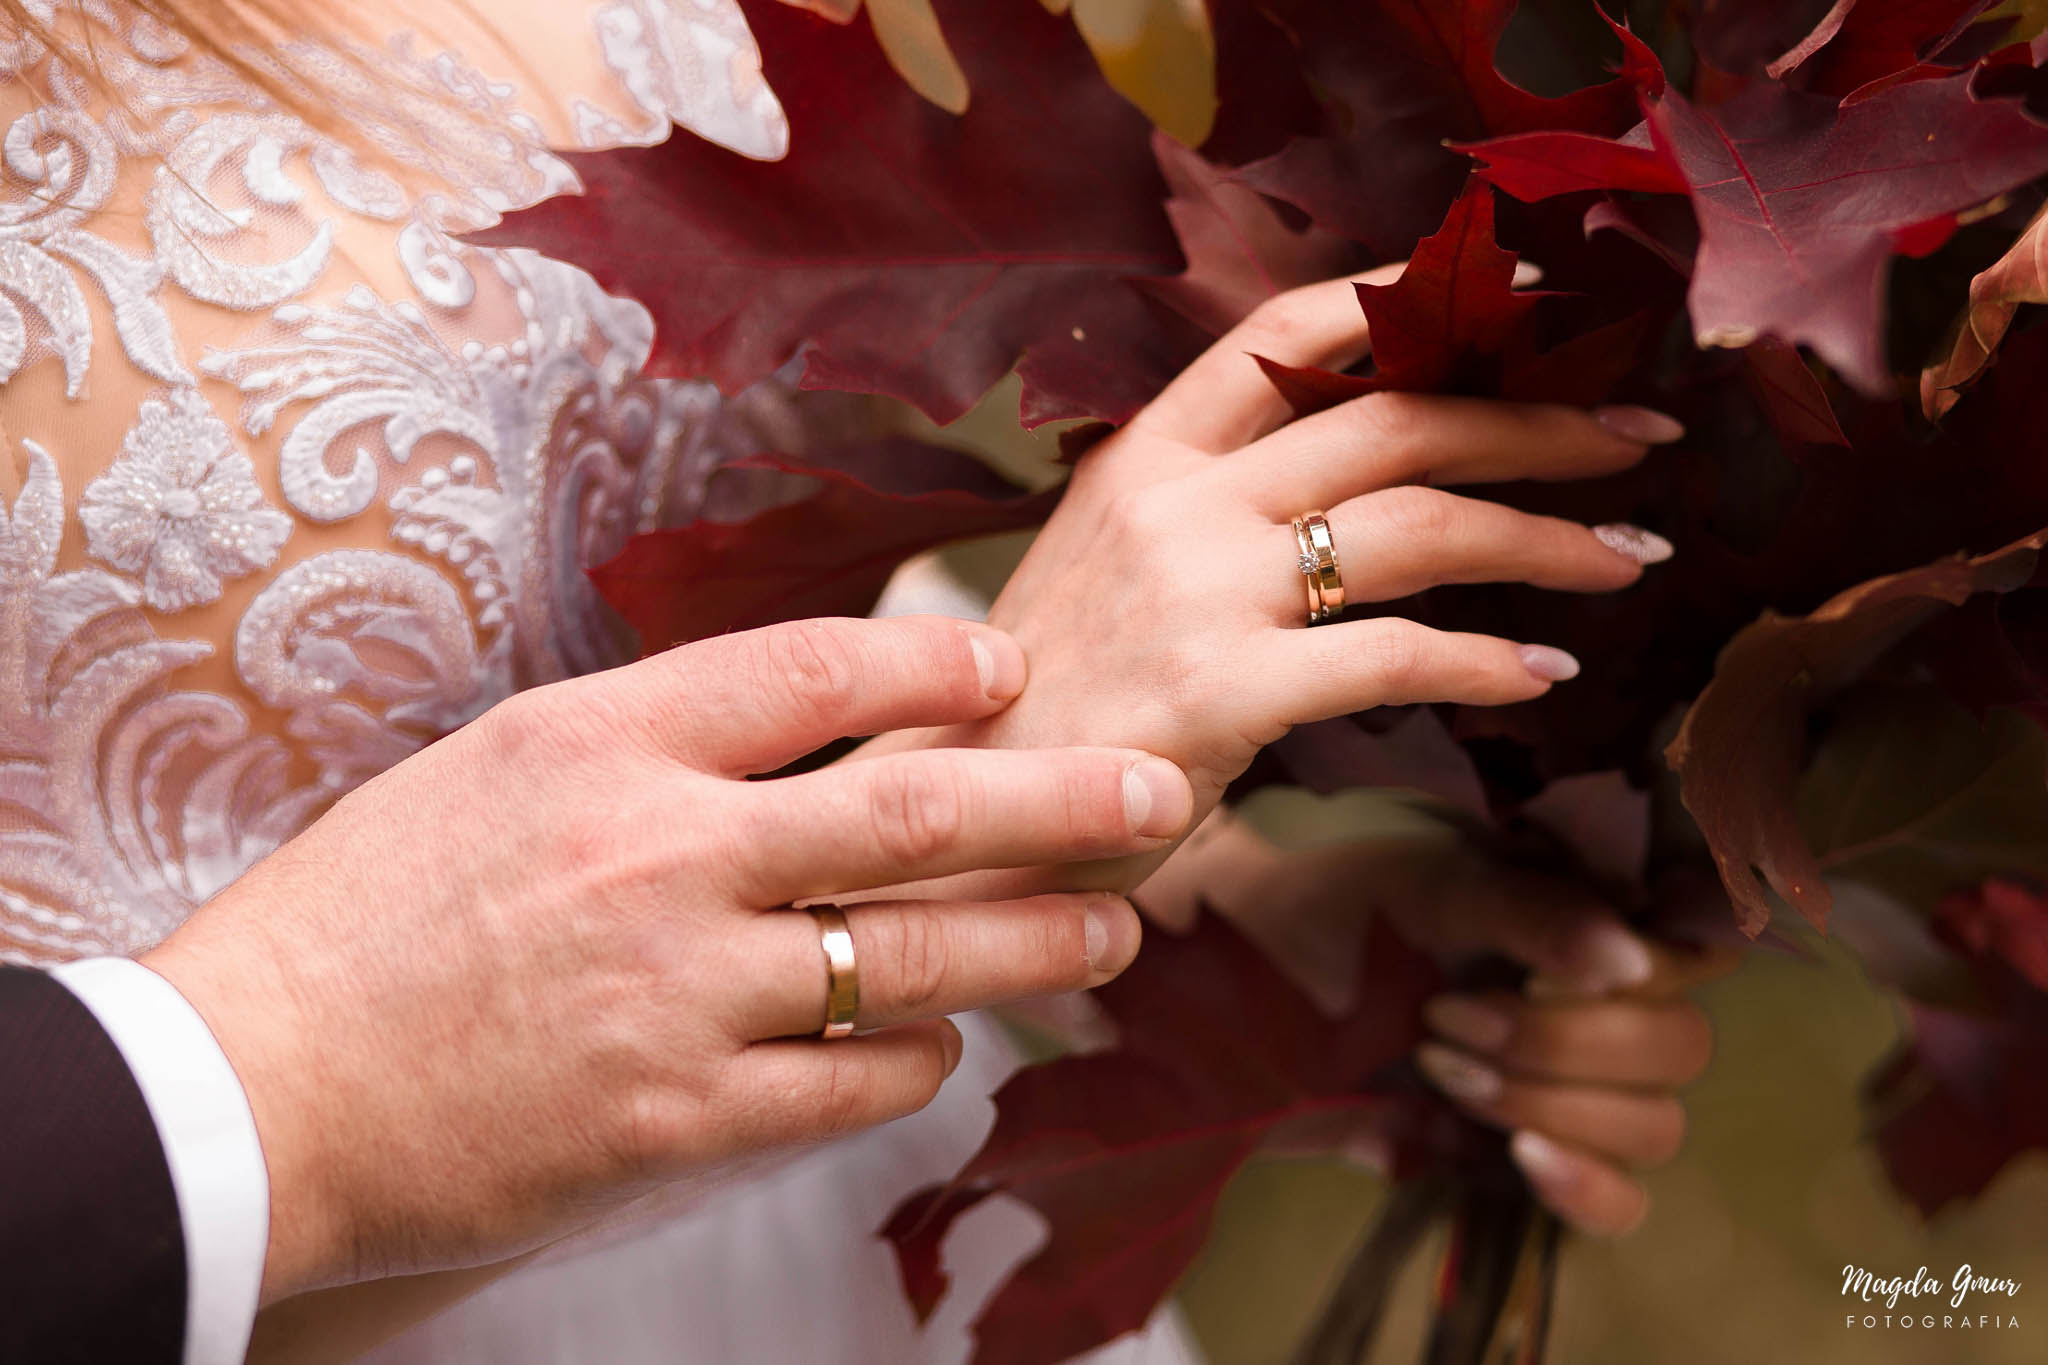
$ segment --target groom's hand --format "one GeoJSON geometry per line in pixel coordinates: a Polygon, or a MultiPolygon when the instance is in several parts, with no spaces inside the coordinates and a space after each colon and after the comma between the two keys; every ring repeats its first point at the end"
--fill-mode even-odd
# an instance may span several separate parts
{"type": "Polygon", "coordinates": [[[1188,781],[1168,762],[1129,750],[930,751],[878,757],[774,781],[749,781],[842,736],[985,718],[1022,691],[1026,662],[1007,635],[962,621],[808,621],[687,646],[626,668],[528,692],[370,782],[219,896],[146,960],[189,998],[214,1029],[249,1094],[273,1187],[265,1299],[350,1279],[497,1260],[560,1235],[658,1183],[751,1150],[832,1137],[921,1108],[958,1061],[959,1036],[944,1014],[1108,981],[1137,953],[1139,922],[1119,896],[1055,895],[1001,903],[870,901],[847,909],[861,981],[860,1036],[823,1042],[828,967],[816,919],[788,905],[978,869],[1122,856],[1164,847],[1181,834],[1193,808],[1188,781]]]}

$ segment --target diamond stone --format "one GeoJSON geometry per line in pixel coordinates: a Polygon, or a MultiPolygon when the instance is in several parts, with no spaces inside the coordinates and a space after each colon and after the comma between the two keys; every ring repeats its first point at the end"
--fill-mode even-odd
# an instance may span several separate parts
{"type": "Polygon", "coordinates": [[[1313,554],[1303,553],[1298,556],[1297,563],[1299,571],[1305,575],[1317,574],[1319,567],[1317,559],[1313,554]]]}

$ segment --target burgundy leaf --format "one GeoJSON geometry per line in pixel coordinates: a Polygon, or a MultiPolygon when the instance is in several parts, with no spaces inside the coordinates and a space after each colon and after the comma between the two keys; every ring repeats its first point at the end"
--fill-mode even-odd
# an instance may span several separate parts
{"type": "MultiPolygon", "coordinates": [[[[1688,302],[1701,345],[1743,346],[1765,335],[1811,346],[1855,385],[1876,397],[1894,390],[1882,349],[1882,294],[1887,262],[1903,246],[1925,249],[1923,232],[2048,170],[2048,129],[2032,121],[2015,101],[1975,99],[1967,75],[1903,85],[1848,106],[1763,83],[1711,111],[1696,107],[1673,90],[1643,100],[1653,145],[1684,178],[1700,225],[1701,239],[1688,302]]],[[[1473,155],[1504,164],[1541,157],[1545,148],[1511,139],[1469,148],[1473,155]]],[[[1642,188],[1641,162],[1633,155],[1618,163],[1629,188],[1642,188]]],[[[1542,188],[1536,176],[1509,175],[1510,186],[1542,188]]]]}
{"type": "Polygon", "coordinates": [[[929,104],[894,73],[865,25],[843,26],[772,0],[745,0],[767,74],[791,120],[791,152],[780,162],[754,162],[680,132],[661,146],[571,157],[587,190],[513,215],[481,239],[536,248],[586,267],[608,287],[644,300],[656,313],[659,359],[667,372],[707,376],[734,393],[806,349],[805,386],[901,396],[941,422],[955,418],[1023,358],[1031,416],[1127,418],[1186,360],[1188,346],[1126,280],[1180,269],[1145,118],[1106,86],[1071,21],[1035,4],[937,0],[938,17],[975,94],[968,112],[956,117],[929,104]]]}
{"type": "Polygon", "coordinates": [[[1939,613],[1981,592],[2011,591],[2031,578],[2048,531],[1977,559],[1953,558],[1876,580],[1842,593],[1806,617],[1768,615],[1733,638],[1720,657],[1713,681],[1689,710],[1666,756],[1679,775],[1684,803],[1707,838],[1743,929],[1753,937],[1766,926],[1770,913],[1767,885],[1818,927],[1824,927],[1833,900],[1819,860],[1796,818],[1792,799],[1806,755],[1806,724],[1809,713],[1858,678],[1883,654],[1939,613]]]}
{"type": "Polygon", "coordinates": [[[1025,1069],[998,1091],[995,1130],[949,1185],[920,1191],[899,1207],[886,1226],[914,1302],[926,1310],[942,1290],[937,1251],[955,1218],[985,1197],[1002,1192],[1030,1203],[1050,1224],[1049,1240],[997,1292],[976,1322],[976,1365],[1051,1365],[1143,1325],[1199,1251],[1217,1198],[1242,1164],[1263,1149],[1334,1150],[1408,1090],[1394,1069],[1419,1038],[1418,1010],[1435,981],[1433,969],[1376,921],[1365,948],[1355,1010],[1332,1021],[1219,916],[1206,913],[1188,936],[1152,934],[1138,963],[1094,996],[1118,1027],[1117,1047],[1025,1069]]]}
{"type": "MultiPolygon", "coordinates": [[[[1310,84],[1322,104],[1322,128],[1243,168],[1245,182],[1305,210],[1318,224],[1365,244],[1380,259],[1399,259],[1456,195],[1464,178],[1459,158],[1444,145],[1540,129],[1567,129],[1605,135],[1622,133],[1637,117],[1631,84],[1614,80],[1558,99],[1538,97],[1500,76],[1493,57],[1517,0],[1393,0],[1378,4],[1329,4],[1319,0],[1262,0],[1261,7],[1291,36],[1310,84]]],[[[1232,91],[1256,96],[1256,74],[1239,74],[1233,49],[1218,46],[1221,120],[1233,118],[1232,91]]],[[[1271,65],[1269,49],[1253,48],[1262,67],[1271,65]]]]}
{"type": "Polygon", "coordinates": [[[1811,33],[1769,65],[1767,74],[1780,80],[1796,70],[1804,87],[1819,93],[1842,96],[1870,83],[1910,71],[1939,71],[1921,62],[1949,45],[1992,4],[1994,0],[1837,0],[1811,33]]]}
{"type": "Polygon", "coordinates": [[[740,459],[714,473],[708,502],[734,497],[756,505],[787,484],[803,495],[734,522],[708,520],[634,536],[616,557],[590,572],[601,595],[637,630],[646,653],[722,633],[807,617],[866,614],[902,561],[945,542],[1029,527],[1045,520],[1059,492],[1032,495],[1005,482],[969,456],[901,437],[827,451],[807,459],[767,454],[740,459]]]}

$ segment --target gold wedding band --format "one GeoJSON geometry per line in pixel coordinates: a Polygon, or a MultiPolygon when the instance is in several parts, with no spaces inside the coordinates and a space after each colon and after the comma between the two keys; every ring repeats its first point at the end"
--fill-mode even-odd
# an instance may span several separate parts
{"type": "Polygon", "coordinates": [[[820,1036],[827,1040],[842,1038],[853,1033],[859,1005],[859,981],[853,941],[844,913],[837,906],[821,905],[808,908],[818,926],[827,967],[827,993],[824,1025],[820,1036]]]}
{"type": "Polygon", "coordinates": [[[1304,578],[1308,608],[1308,624],[1312,626],[1327,621],[1344,609],[1345,593],[1329,522],[1322,510],[1311,510],[1294,519],[1292,523],[1298,546],[1297,568],[1304,578]]]}

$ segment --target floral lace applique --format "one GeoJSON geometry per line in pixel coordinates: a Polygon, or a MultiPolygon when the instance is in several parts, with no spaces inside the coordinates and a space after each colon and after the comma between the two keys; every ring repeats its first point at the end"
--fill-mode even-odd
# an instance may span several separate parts
{"type": "MultiPolygon", "coordinates": [[[[0,31],[0,93],[35,93],[0,139],[0,385],[45,359],[61,365],[66,404],[88,400],[95,367],[125,362],[149,382],[110,466],[72,481],[51,452],[74,425],[65,412],[7,411],[27,475],[11,509],[0,498],[0,960],[36,961],[145,948],[346,792],[522,687],[621,661],[631,646],[582,571],[688,500],[722,450],[725,404],[709,385],[643,378],[653,327],[644,307],[606,294],[584,273],[527,252],[474,249],[446,235],[575,185],[514,87],[399,35],[372,52],[289,45],[277,63],[334,99],[369,143],[446,188],[418,194],[279,109],[240,75],[122,0],[26,0],[34,17],[89,25],[98,69],[122,97],[109,103],[73,56],[0,31]],[[408,287],[386,293],[351,281],[342,243],[374,242],[381,231],[408,287]],[[178,624],[243,582],[254,589],[224,638],[182,638],[178,624]],[[226,693],[179,686],[179,673],[225,657],[239,686],[226,693]],[[89,565],[58,571],[69,516],[75,515],[89,565]],[[220,312],[245,316],[248,338],[221,345],[220,312]],[[118,348],[95,347],[95,317],[109,320],[118,348]],[[211,347],[179,331],[204,317],[211,347]]],[[[672,120],[750,156],[780,155],[788,133],[735,0],[579,0],[615,89],[567,109],[582,144],[657,142],[672,120]]]]}
{"type": "Polygon", "coordinates": [[[235,446],[232,432],[193,390],[178,390],[167,399],[144,402],[112,468],[86,488],[79,509],[90,553],[118,569],[143,574],[143,598],[153,609],[174,610],[217,600],[225,577],[240,577],[272,564],[293,527],[288,515],[265,505],[249,458],[235,446]]]}

